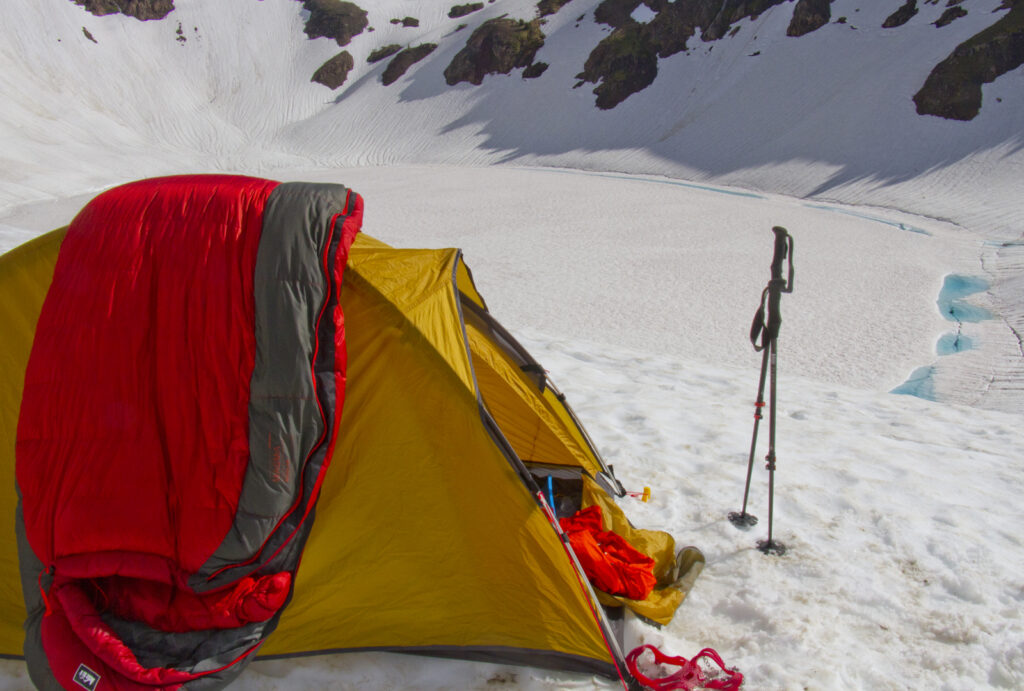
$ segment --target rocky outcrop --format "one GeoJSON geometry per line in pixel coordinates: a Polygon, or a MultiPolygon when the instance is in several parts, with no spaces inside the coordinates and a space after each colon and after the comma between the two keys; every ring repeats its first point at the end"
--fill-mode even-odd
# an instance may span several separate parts
{"type": "Polygon", "coordinates": [[[484,2],[475,2],[451,7],[448,13],[448,18],[459,18],[480,10],[484,7],[484,2]]]}
{"type": "Polygon", "coordinates": [[[957,5],[947,8],[935,23],[935,26],[940,28],[946,26],[955,20],[967,15],[967,10],[957,5]]]}
{"type": "Polygon", "coordinates": [[[380,61],[397,53],[402,49],[400,45],[396,44],[390,44],[371,51],[367,58],[367,62],[372,64],[380,61]]]}
{"type": "Polygon", "coordinates": [[[802,36],[814,31],[828,23],[831,17],[831,0],[798,0],[791,21],[787,30],[787,36],[796,37],[802,36]]]}
{"type": "Polygon", "coordinates": [[[716,5],[720,6],[714,18],[702,33],[702,39],[706,41],[716,40],[725,36],[733,24],[747,18],[755,18],[767,10],[788,0],[701,0],[700,4],[704,5],[710,9],[716,5]]]}
{"type": "Polygon", "coordinates": [[[998,77],[1024,64],[1024,0],[1007,0],[1003,5],[1011,10],[991,26],[958,46],[950,55],[933,69],[922,87],[913,97],[918,113],[965,121],[973,119],[980,110],[982,99],[982,84],[992,82],[998,77]]]}
{"type": "Polygon", "coordinates": [[[336,89],[342,85],[347,79],[349,73],[354,66],[354,60],[351,54],[347,51],[343,51],[326,62],[314,73],[311,81],[322,84],[332,89],[336,89]]]}
{"type": "Polygon", "coordinates": [[[599,84],[594,90],[599,108],[606,109],[612,108],[629,96],[647,87],[657,77],[657,61],[687,49],[687,42],[700,28],[710,26],[723,5],[723,0],[692,0],[670,3],[663,0],[650,0],[648,7],[657,10],[652,21],[642,24],[632,19],[632,14],[641,4],[641,0],[604,0],[595,10],[595,20],[613,26],[614,30],[592,51],[578,77],[581,81],[599,84]]]}
{"type": "Polygon", "coordinates": [[[532,79],[540,77],[549,67],[548,63],[542,62],[535,62],[524,69],[522,76],[525,79],[532,79]]]}
{"type": "Polygon", "coordinates": [[[305,26],[305,32],[311,39],[321,37],[334,39],[341,46],[348,45],[353,37],[361,33],[368,25],[367,12],[353,3],[342,0],[302,0],[303,6],[310,14],[305,26]]]}
{"type": "Polygon", "coordinates": [[[596,22],[608,25],[617,28],[621,27],[632,20],[631,15],[641,4],[643,0],[604,0],[595,8],[594,17],[596,22]]]}
{"type": "Polygon", "coordinates": [[[434,51],[437,47],[437,44],[431,43],[425,43],[399,52],[389,63],[386,67],[382,76],[382,84],[389,85],[401,77],[414,64],[418,62],[434,51]]]}
{"type": "MultiPolygon", "coordinates": [[[[641,0],[604,0],[595,10],[595,20],[613,27],[613,31],[592,51],[578,77],[582,81],[598,84],[594,91],[598,107],[604,109],[612,108],[629,96],[647,87],[657,75],[657,61],[687,49],[687,43],[700,28],[702,41],[713,41],[725,36],[735,22],[757,15],[787,0],[642,0],[644,4],[657,14],[649,22],[642,24],[635,21],[631,16],[641,4],[641,0]]],[[[830,12],[825,1],[825,13],[830,12]]]]}
{"type": "Polygon", "coordinates": [[[410,16],[405,17],[400,19],[398,18],[394,18],[390,20],[392,24],[400,24],[406,28],[412,28],[419,27],[420,23],[418,19],[410,16]]]}
{"type": "Polygon", "coordinates": [[[447,85],[453,85],[465,81],[475,85],[480,85],[487,74],[507,74],[516,68],[526,68],[532,64],[537,51],[543,46],[545,37],[540,28],[540,20],[526,21],[502,17],[486,21],[472,33],[465,46],[454,58],[444,72],[447,85]]]}
{"type": "Polygon", "coordinates": [[[887,18],[882,25],[883,28],[893,28],[901,26],[909,21],[918,11],[917,4],[917,0],[906,0],[906,2],[890,15],[887,18]]]}
{"type": "Polygon", "coordinates": [[[537,13],[538,17],[543,17],[552,15],[558,12],[564,5],[568,4],[572,0],[540,0],[537,4],[537,13]]]}
{"type": "Polygon", "coordinates": [[[164,19],[174,8],[174,0],[71,0],[77,5],[81,6],[94,15],[101,16],[118,13],[135,18],[142,21],[164,19]]]}
{"type": "Polygon", "coordinates": [[[596,104],[600,109],[611,109],[631,95],[645,88],[652,83],[657,75],[658,50],[647,27],[632,20],[613,30],[591,53],[585,63],[583,72],[576,76],[583,81],[600,84],[593,90],[597,97],[596,104]]]}

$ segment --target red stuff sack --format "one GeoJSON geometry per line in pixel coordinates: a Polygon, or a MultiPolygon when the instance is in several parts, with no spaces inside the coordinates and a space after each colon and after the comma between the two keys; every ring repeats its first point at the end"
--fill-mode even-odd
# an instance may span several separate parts
{"type": "Polygon", "coordinates": [[[607,593],[635,600],[645,600],[655,587],[654,560],[636,549],[616,533],[603,530],[603,515],[599,506],[595,505],[581,510],[573,516],[559,519],[560,526],[567,535],[574,551],[589,580],[594,586],[607,593]]]}

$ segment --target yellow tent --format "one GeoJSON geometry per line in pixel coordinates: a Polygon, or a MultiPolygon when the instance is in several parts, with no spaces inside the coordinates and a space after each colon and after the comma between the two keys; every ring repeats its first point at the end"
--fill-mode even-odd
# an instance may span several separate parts
{"type": "MultiPolygon", "coordinates": [[[[348,341],[348,381],[338,442],[322,490],[290,604],[260,652],[264,656],[288,656],[316,652],[392,650],[629,677],[607,613],[624,604],[655,621],[668,622],[684,595],[667,583],[675,548],[668,534],[632,530],[611,497],[624,493],[547,374],[490,314],[458,250],[395,249],[362,234],[351,249],[341,297],[348,341]],[[594,592],[549,509],[548,476],[559,515],[596,503],[603,506],[607,524],[656,559],[660,585],[646,602],[634,602],[594,592]]],[[[0,452],[0,656],[20,656],[26,607],[19,586],[15,517],[14,451],[22,383],[38,318],[65,231],[57,229],[0,257],[0,452]]]]}

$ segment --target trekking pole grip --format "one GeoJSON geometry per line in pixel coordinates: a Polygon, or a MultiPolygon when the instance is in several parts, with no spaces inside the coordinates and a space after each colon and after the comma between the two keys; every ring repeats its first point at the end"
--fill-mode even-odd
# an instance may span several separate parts
{"type": "Polygon", "coordinates": [[[771,279],[767,288],[767,318],[765,322],[765,331],[766,341],[771,341],[777,337],[781,323],[780,301],[782,292],[791,292],[793,276],[792,255],[792,239],[785,228],[775,225],[772,230],[775,234],[774,254],[771,266],[771,279]],[[783,278],[783,265],[789,259],[788,280],[783,278]]]}
{"type": "Polygon", "coordinates": [[[774,252],[771,267],[771,276],[772,284],[780,285],[779,290],[787,293],[792,292],[794,275],[793,266],[793,241],[787,230],[780,226],[775,226],[771,229],[775,235],[774,252]],[[783,280],[783,263],[788,260],[788,277],[783,280]]]}

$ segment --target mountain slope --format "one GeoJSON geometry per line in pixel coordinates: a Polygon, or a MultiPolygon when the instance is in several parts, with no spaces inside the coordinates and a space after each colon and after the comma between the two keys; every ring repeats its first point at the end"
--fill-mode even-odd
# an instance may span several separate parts
{"type": "MultiPolygon", "coordinates": [[[[1024,378],[1024,313],[1019,304],[1019,258],[1024,212],[1024,68],[1016,67],[982,85],[982,108],[969,122],[919,114],[914,98],[939,64],[1009,26],[1011,37],[1020,13],[1018,0],[965,0],[959,3],[835,0],[829,4],[770,0],[590,0],[555,1],[511,0],[456,5],[450,0],[380,0],[360,6],[343,0],[176,0],[163,18],[145,21],[121,12],[97,15],[69,0],[6,5],[0,32],[0,83],[6,106],[0,110],[0,210],[36,200],[62,198],[143,176],[182,172],[233,171],[270,176],[298,169],[404,164],[490,165],[498,163],[661,175],[830,202],[893,208],[954,223],[966,231],[977,263],[954,270],[981,277],[988,289],[971,299],[982,301],[999,318],[960,327],[977,345],[972,351],[928,365],[928,395],[978,405],[1010,409],[1021,396],[1017,383],[1024,378]],[[600,49],[625,28],[626,83],[636,62],[651,82],[603,109],[594,93],[617,68],[619,52],[600,49]],[[478,48],[461,71],[473,78],[462,82],[450,69],[476,35],[478,48]],[[603,50],[602,69],[586,75],[588,60],[603,50]]],[[[169,0],[79,0],[100,12],[116,9],[146,17],[164,12],[169,0]]],[[[1016,50],[1009,46],[1000,59],[1010,69],[1016,50]]]]}
{"type": "MultiPolygon", "coordinates": [[[[293,0],[179,0],[162,20],[144,22],[118,13],[97,17],[67,0],[6,7],[0,62],[0,79],[11,106],[0,115],[6,162],[0,181],[0,205],[57,192],[33,174],[59,167],[74,190],[165,169],[251,169],[287,165],[299,158],[330,165],[372,163],[521,163],[632,171],[709,180],[802,196],[817,195],[853,202],[892,205],[969,223],[994,221],[963,212],[964,199],[1003,204],[1021,167],[1024,124],[1024,70],[1015,69],[984,86],[984,106],[969,123],[916,114],[913,98],[934,68],[957,47],[1005,15],[999,0],[965,0],[966,15],[941,28],[934,26],[945,8],[926,2],[902,27],[881,28],[899,3],[837,0],[830,5],[831,22],[799,37],[786,36],[800,2],[725,3],[740,18],[717,40],[688,39],[687,49],[657,59],[654,81],[607,111],[596,107],[593,87],[577,79],[595,48],[613,29],[594,17],[607,18],[609,1],[573,0],[543,19],[544,42],[533,59],[550,66],[534,79],[523,79],[522,70],[448,87],[443,73],[478,26],[500,16],[531,21],[539,12],[533,0],[498,0],[453,18],[448,0],[388,0],[366,4],[366,28],[345,39],[354,64],[335,91],[310,80],[317,69],[339,54],[340,39],[308,36],[312,3],[293,0]],[[410,46],[438,44],[391,85],[381,83],[389,61],[367,62],[373,51],[389,45],[410,46]],[[899,194],[900,183],[917,178],[915,194],[899,194]],[[111,161],[88,160],[97,147],[110,151],[111,161]]],[[[653,26],[677,3],[649,0],[659,13],[635,1],[617,3],[632,25],[653,26]]]]}

